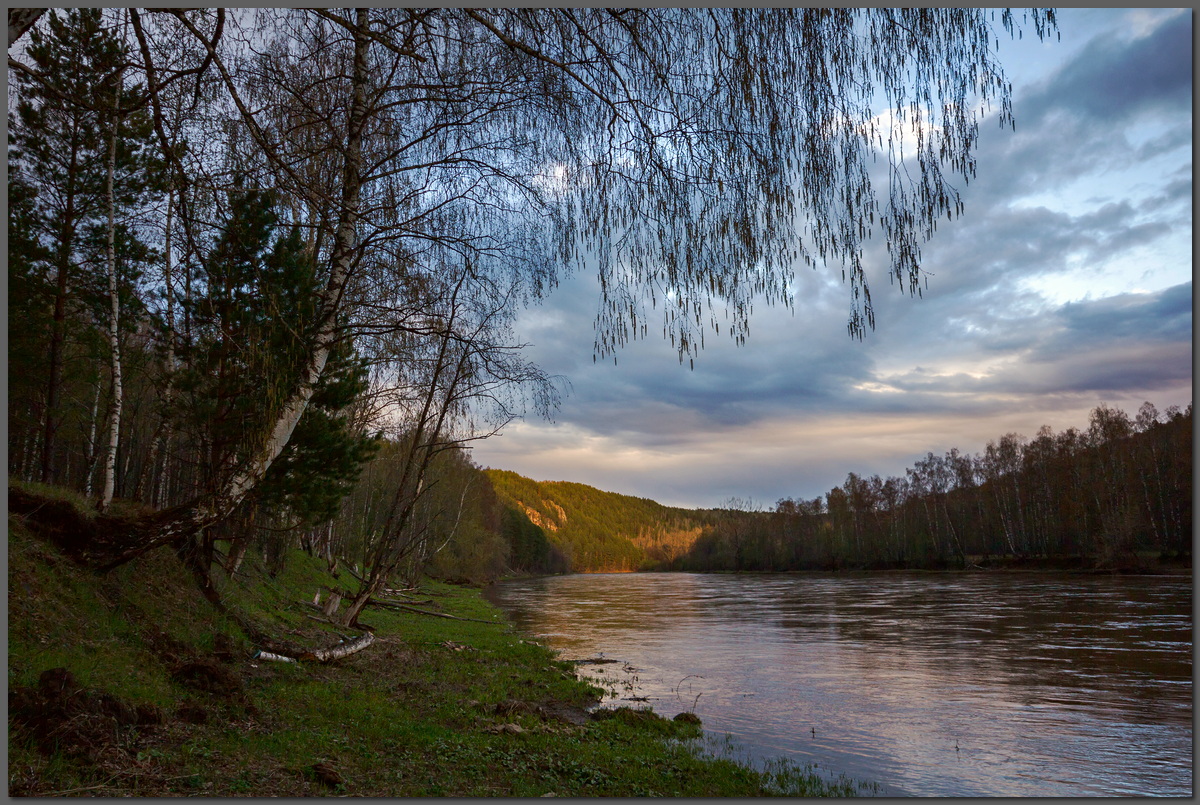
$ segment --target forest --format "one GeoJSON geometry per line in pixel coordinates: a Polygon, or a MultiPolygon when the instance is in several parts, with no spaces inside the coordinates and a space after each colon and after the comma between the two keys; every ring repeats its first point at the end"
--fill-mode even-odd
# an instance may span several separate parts
{"type": "Polygon", "coordinates": [[[863,477],[851,471],[842,485],[815,499],[782,499],[768,512],[729,510],[682,556],[654,566],[662,569],[711,570],[875,569],[908,568],[957,569],[1017,566],[1074,569],[1138,569],[1162,560],[1190,563],[1192,540],[1192,408],[1169,407],[1164,413],[1146,401],[1135,416],[1103,404],[1092,410],[1087,429],[1069,428],[1056,434],[1044,425],[1032,440],[1011,432],[988,442],[982,454],[968,455],[953,449],[940,457],[931,452],[906,469],[905,476],[863,477]]]}
{"type": "Polygon", "coordinates": [[[1192,410],[1173,406],[1161,412],[1148,401],[1133,415],[1104,404],[1092,410],[1086,429],[1070,428],[1058,433],[1044,425],[1032,440],[1011,432],[989,441],[981,454],[969,455],[955,448],[940,456],[929,452],[900,475],[885,478],[849,473],[844,483],[815,498],[783,498],[770,509],[733,497],[722,508],[686,510],[567,482],[537,482],[508,471],[486,470],[512,524],[505,534],[520,535],[524,545],[545,546],[511,556],[525,571],[548,572],[568,565],[573,571],[673,570],[700,571],[762,571],[868,569],[963,569],[1005,567],[1119,570],[1151,567],[1159,561],[1190,564],[1192,524],[1192,410]]]}
{"type": "MultiPolygon", "coordinates": [[[[553,383],[522,357],[509,326],[537,281],[538,258],[521,242],[493,245],[487,219],[468,234],[461,207],[492,204],[483,180],[466,189],[443,176],[415,186],[393,156],[378,153],[387,104],[363,96],[369,11],[361,10],[354,36],[338,36],[339,23],[298,12],[187,12],[75,9],[45,12],[14,49],[10,18],[9,209],[9,511],[35,520],[79,561],[105,570],[169,544],[203,583],[214,567],[234,574],[250,548],[275,561],[298,544],[350,569],[360,583],[343,620],[352,624],[372,594],[397,577],[418,573],[435,553],[442,562],[466,561],[459,543],[489,552],[500,529],[481,527],[487,493],[463,448],[526,412],[548,411],[559,393],[553,383]],[[46,488],[71,489],[94,501],[97,516],[63,525],[44,505],[46,488]],[[493,250],[533,266],[527,273],[482,264],[470,255],[493,250]],[[264,22],[277,59],[241,51],[264,22]],[[313,59],[290,59],[288,42],[312,48],[313,59]],[[349,139],[328,131],[330,125],[354,129],[349,139]]],[[[443,148],[456,136],[454,124],[435,120],[402,149],[443,148]]],[[[474,563],[489,575],[501,570],[492,553],[474,563]]]]}
{"type": "MultiPolygon", "coordinates": [[[[1177,554],[1190,549],[1190,410],[1126,414],[1101,406],[1085,431],[1002,437],[980,457],[928,455],[902,478],[850,478],[822,499],[781,501],[771,513],[740,504],[691,512],[565,482],[541,483],[473,465],[469,448],[520,417],[547,415],[560,403],[563,383],[526,360],[512,322],[570,270],[600,271],[595,358],[608,358],[632,338],[646,338],[655,315],[682,362],[695,357],[709,331],[744,340],[752,299],[782,304],[796,265],[839,267],[851,291],[847,332],[858,337],[874,323],[862,260],[872,220],[887,234],[891,276],[915,293],[921,277],[917,248],[938,220],[962,214],[953,179],[970,177],[979,117],[963,116],[963,98],[999,105],[1001,123],[1012,124],[1004,75],[989,45],[996,32],[1021,33],[1013,12],[878,10],[676,13],[671,11],[10,9],[9,200],[9,507],[82,563],[104,571],[169,546],[204,585],[215,567],[234,574],[250,550],[276,564],[298,545],[357,580],[342,618],[348,625],[386,584],[426,573],[479,583],[513,571],[969,566],[984,557],[1074,554],[1107,564],[1137,549],[1177,554]],[[911,124],[927,132],[928,158],[909,166],[872,114],[871,80],[888,100],[919,90],[911,124]],[[688,42],[719,59],[788,41],[777,71],[737,57],[711,70],[669,70],[688,42]],[[95,513],[82,518],[47,503],[53,487],[90,499],[95,513]],[[880,157],[892,167],[892,192],[878,195],[868,164],[880,157]],[[764,114],[763,99],[791,98],[796,115],[764,114]]],[[[1042,38],[1054,31],[1053,11],[1029,10],[1022,24],[1042,38]]]]}

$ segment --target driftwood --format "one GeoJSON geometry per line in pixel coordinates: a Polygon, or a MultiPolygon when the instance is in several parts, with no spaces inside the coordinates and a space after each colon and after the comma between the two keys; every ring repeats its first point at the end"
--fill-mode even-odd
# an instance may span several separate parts
{"type": "Polygon", "coordinates": [[[339,659],[362,650],[372,644],[376,638],[372,632],[366,632],[360,637],[344,642],[334,647],[303,652],[295,657],[259,650],[253,658],[267,661],[294,662],[300,660],[309,661],[328,662],[339,659]]]}
{"type": "Polygon", "coordinates": [[[338,645],[328,649],[319,649],[303,656],[299,659],[312,659],[322,662],[327,662],[341,658],[360,651],[373,643],[375,638],[373,633],[365,632],[364,634],[353,640],[338,645]]]}

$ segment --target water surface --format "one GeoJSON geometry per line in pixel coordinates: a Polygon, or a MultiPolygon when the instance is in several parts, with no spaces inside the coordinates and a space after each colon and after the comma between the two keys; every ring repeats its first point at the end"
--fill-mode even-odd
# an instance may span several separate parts
{"type": "Polygon", "coordinates": [[[712,574],[651,573],[578,575],[504,581],[488,591],[521,627],[572,660],[602,656],[618,663],[581,667],[609,687],[608,705],[650,706],[665,717],[693,709],[712,733],[730,735],[749,760],[781,756],[880,785],[884,795],[986,796],[1192,795],[1191,577],[1126,577],[1031,574],[712,574]]]}

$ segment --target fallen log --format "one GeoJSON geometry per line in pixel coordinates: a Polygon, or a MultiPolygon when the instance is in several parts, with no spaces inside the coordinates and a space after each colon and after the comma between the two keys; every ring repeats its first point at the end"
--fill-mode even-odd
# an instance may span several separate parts
{"type": "Polygon", "coordinates": [[[330,648],[306,651],[295,657],[260,650],[256,652],[253,658],[266,661],[290,662],[305,661],[330,662],[363,650],[374,642],[376,636],[371,632],[365,632],[363,635],[330,648]]]}
{"type": "Polygon", "coordinates": [[[370,632],[367,632],[355,639],[327,649],[319,649],[302,656],[300,659],[314,659],[320,662],[328,662],[344,657],[362,650],[374,642],[375,636],[370,632]]]}
{"type": "Polygon", "coordinates": [[[399,600],[392,598],[382,597],[372,598],[372,602],[381,605],[406,605],[415,606],[428,605],[433,603],[433,599],[415,600],[408,599],[404,600],[399,600]]]}

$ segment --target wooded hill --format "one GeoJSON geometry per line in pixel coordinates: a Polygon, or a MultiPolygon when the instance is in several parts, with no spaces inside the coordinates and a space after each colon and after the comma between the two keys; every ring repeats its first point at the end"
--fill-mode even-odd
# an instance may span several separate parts
{"type": "Polygon", "coordinates": [[[579,483],[534,481],[509,471],[486,470],[505,513],[512,565],[540,572],[568,569],[578,572],[633,570],[810,570],[1016,566],[1143,570],[1163,562],[1190,566],[1192,522],[1192,408],[1159,410],[1147,401],[1134,416],[1103,404],[1092,411],[1086,431],[1071,427],[1059,434],[1044,426],[1032,441],[1012,432],[988,443],[983,453],[971,456],[952,449],[942,457],[929,452],[901,477],[864,477],[851,472],[845,483],[812,500],[784,498],[769,512],[733,501],[724,509],[695,510],[667,507],[647,499],[604,492],[579,483]],[[541,555],[518,546],[541,546],[541,555]]]}
{"type": "Polygon", "coordinates": [[[671,562],[684,555],[713,521],[711,512],[664,506],[652,500],[603,491],[584,484],[561,481],[535,481],[511,471],[488,469],[486,473],[498,497],[506,507],[506,521],[514,524],[508,536],[513,548],[512,560],[519,566],[535,569],[542,555],[548,557],[551,565],[564,566],[576,572],[630,571],[656,563],[671,562]]]}

